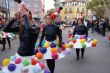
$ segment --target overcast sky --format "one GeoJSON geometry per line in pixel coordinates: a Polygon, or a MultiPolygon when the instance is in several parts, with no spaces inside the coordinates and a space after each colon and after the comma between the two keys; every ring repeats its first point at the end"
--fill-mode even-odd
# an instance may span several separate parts
{"type": "MultiPolygon", "coordinates": [[[[49,10],[53,8],[55,8],[54,5],[55,2],[52,0],[44,0],[45,3],[45,11],[49,10]]],[[[65,0],[60,0],[61,2],[65,0]]],[[[43,0],[42,0],[42,1],[43,1],[43,0]]]]}

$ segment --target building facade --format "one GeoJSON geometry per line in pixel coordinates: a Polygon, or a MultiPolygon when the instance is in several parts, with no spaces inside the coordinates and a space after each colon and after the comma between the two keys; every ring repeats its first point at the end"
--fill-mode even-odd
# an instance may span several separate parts
{"type": "Polygon", "coordinates": [[[86,16],[87,15],[86,2],[88,1],[84,0],[65,0],[63,3],[62,1],[63,9],[61,13],[62,19],[65,20],[73,20],[73,19],[78,17],[81,16],[86,16]]]}
{"type": "MultiPolygon", "coordinates": [[[[42,13],[42,7],[41,9],[42,5],[42,1],[40,0],[21,0],[25,2],[27,7],[32,13],[33,18],[41,18],[42,16],[41,17],[42,13]]],[[[19,5],[18,4],[13,1],[15,0],[10,0],[9,5],[10,13],[10,17],[14,17],[14,15],[17,11],[18,13],[19,8],[18,7],[19,5]]]]}
{"type": "Polygon", "coordinates": [[[8,6],[8,0],[0,0],[0,16],[4,18],[8,18],[9,11],[8,6]]]}

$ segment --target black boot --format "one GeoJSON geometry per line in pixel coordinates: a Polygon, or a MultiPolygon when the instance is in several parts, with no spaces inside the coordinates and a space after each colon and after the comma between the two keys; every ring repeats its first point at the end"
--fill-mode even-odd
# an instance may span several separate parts
{"type": "Polygon", "coordinates": [[[82,53],[81,58],[85,58],[84,57],[85,48],[82,48],[81,51],[81,55],[82,53]]]}
{"type": "Polygon", "coordinates": [[[77,57],[76,60],[79,60],[79,55],[80,49],[76,49],[76,53],[77,57]]]}
{"type": "Polygon", "coordinates": [[[11,45],[10,38],[7,38],[8,43],[9,47],[9,49],[11,49],[11,45]]]}

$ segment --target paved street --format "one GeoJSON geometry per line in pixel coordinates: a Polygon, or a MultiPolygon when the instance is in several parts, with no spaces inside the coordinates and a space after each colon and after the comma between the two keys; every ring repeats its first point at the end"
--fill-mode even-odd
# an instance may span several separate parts
{"type": "MultiPolygon", "coordinates": [[[[97,40],[98,40],[98,44],[97,47],[93,48],[87,48],[85,53],[85,57],[84,59],[80,59],[79,61],[76,60],[75,49],[72,49],[72,51],[71,55],[68,56],[68,57],[58,60],[56,60],[56,66],[55,73],[110,73],[110,42],[108,42],[107,38],[95,33],[94,35],[97,40]]],[[[17,39],[18,40],[13,40],[12,43],[12,49],[10,50],[8,49],[8,45],[6,46],[7,48],[4,52],[0,52],[0,61],[1,63],[3,59],[15,54],[18,46],[19,44],[19,40],[17,39]]],[[[65,31],[63,31],[63,37],[64,35],[63,39],[67,38],[66,37],[67,32],[65,31]]]]}

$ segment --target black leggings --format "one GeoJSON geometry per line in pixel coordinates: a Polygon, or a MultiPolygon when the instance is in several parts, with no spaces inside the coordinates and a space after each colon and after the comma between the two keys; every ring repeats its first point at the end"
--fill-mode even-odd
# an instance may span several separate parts
{"type": "MultiPolygon", "coordinates": [[[[77,59],[78,58],[79,58],[80,49],[76,48],[77,59]]],[[[83,58],[85,50],[83,47],[81,50],[81,55],[83,58]]]]}
{"type": "Polygon", "coordinates": [[[2,38],[3,49],[5,49],[6,39],[8,43],[9,45],[10,50],[11,48],[10,38],[2,38]]]}
{"type": "Polygon", "coordinates": [[[55,60],[53,59],[47,59],[46,62],[47,60],[47,64],[51,73],[54,73],[55,65],[55,60]]]}

